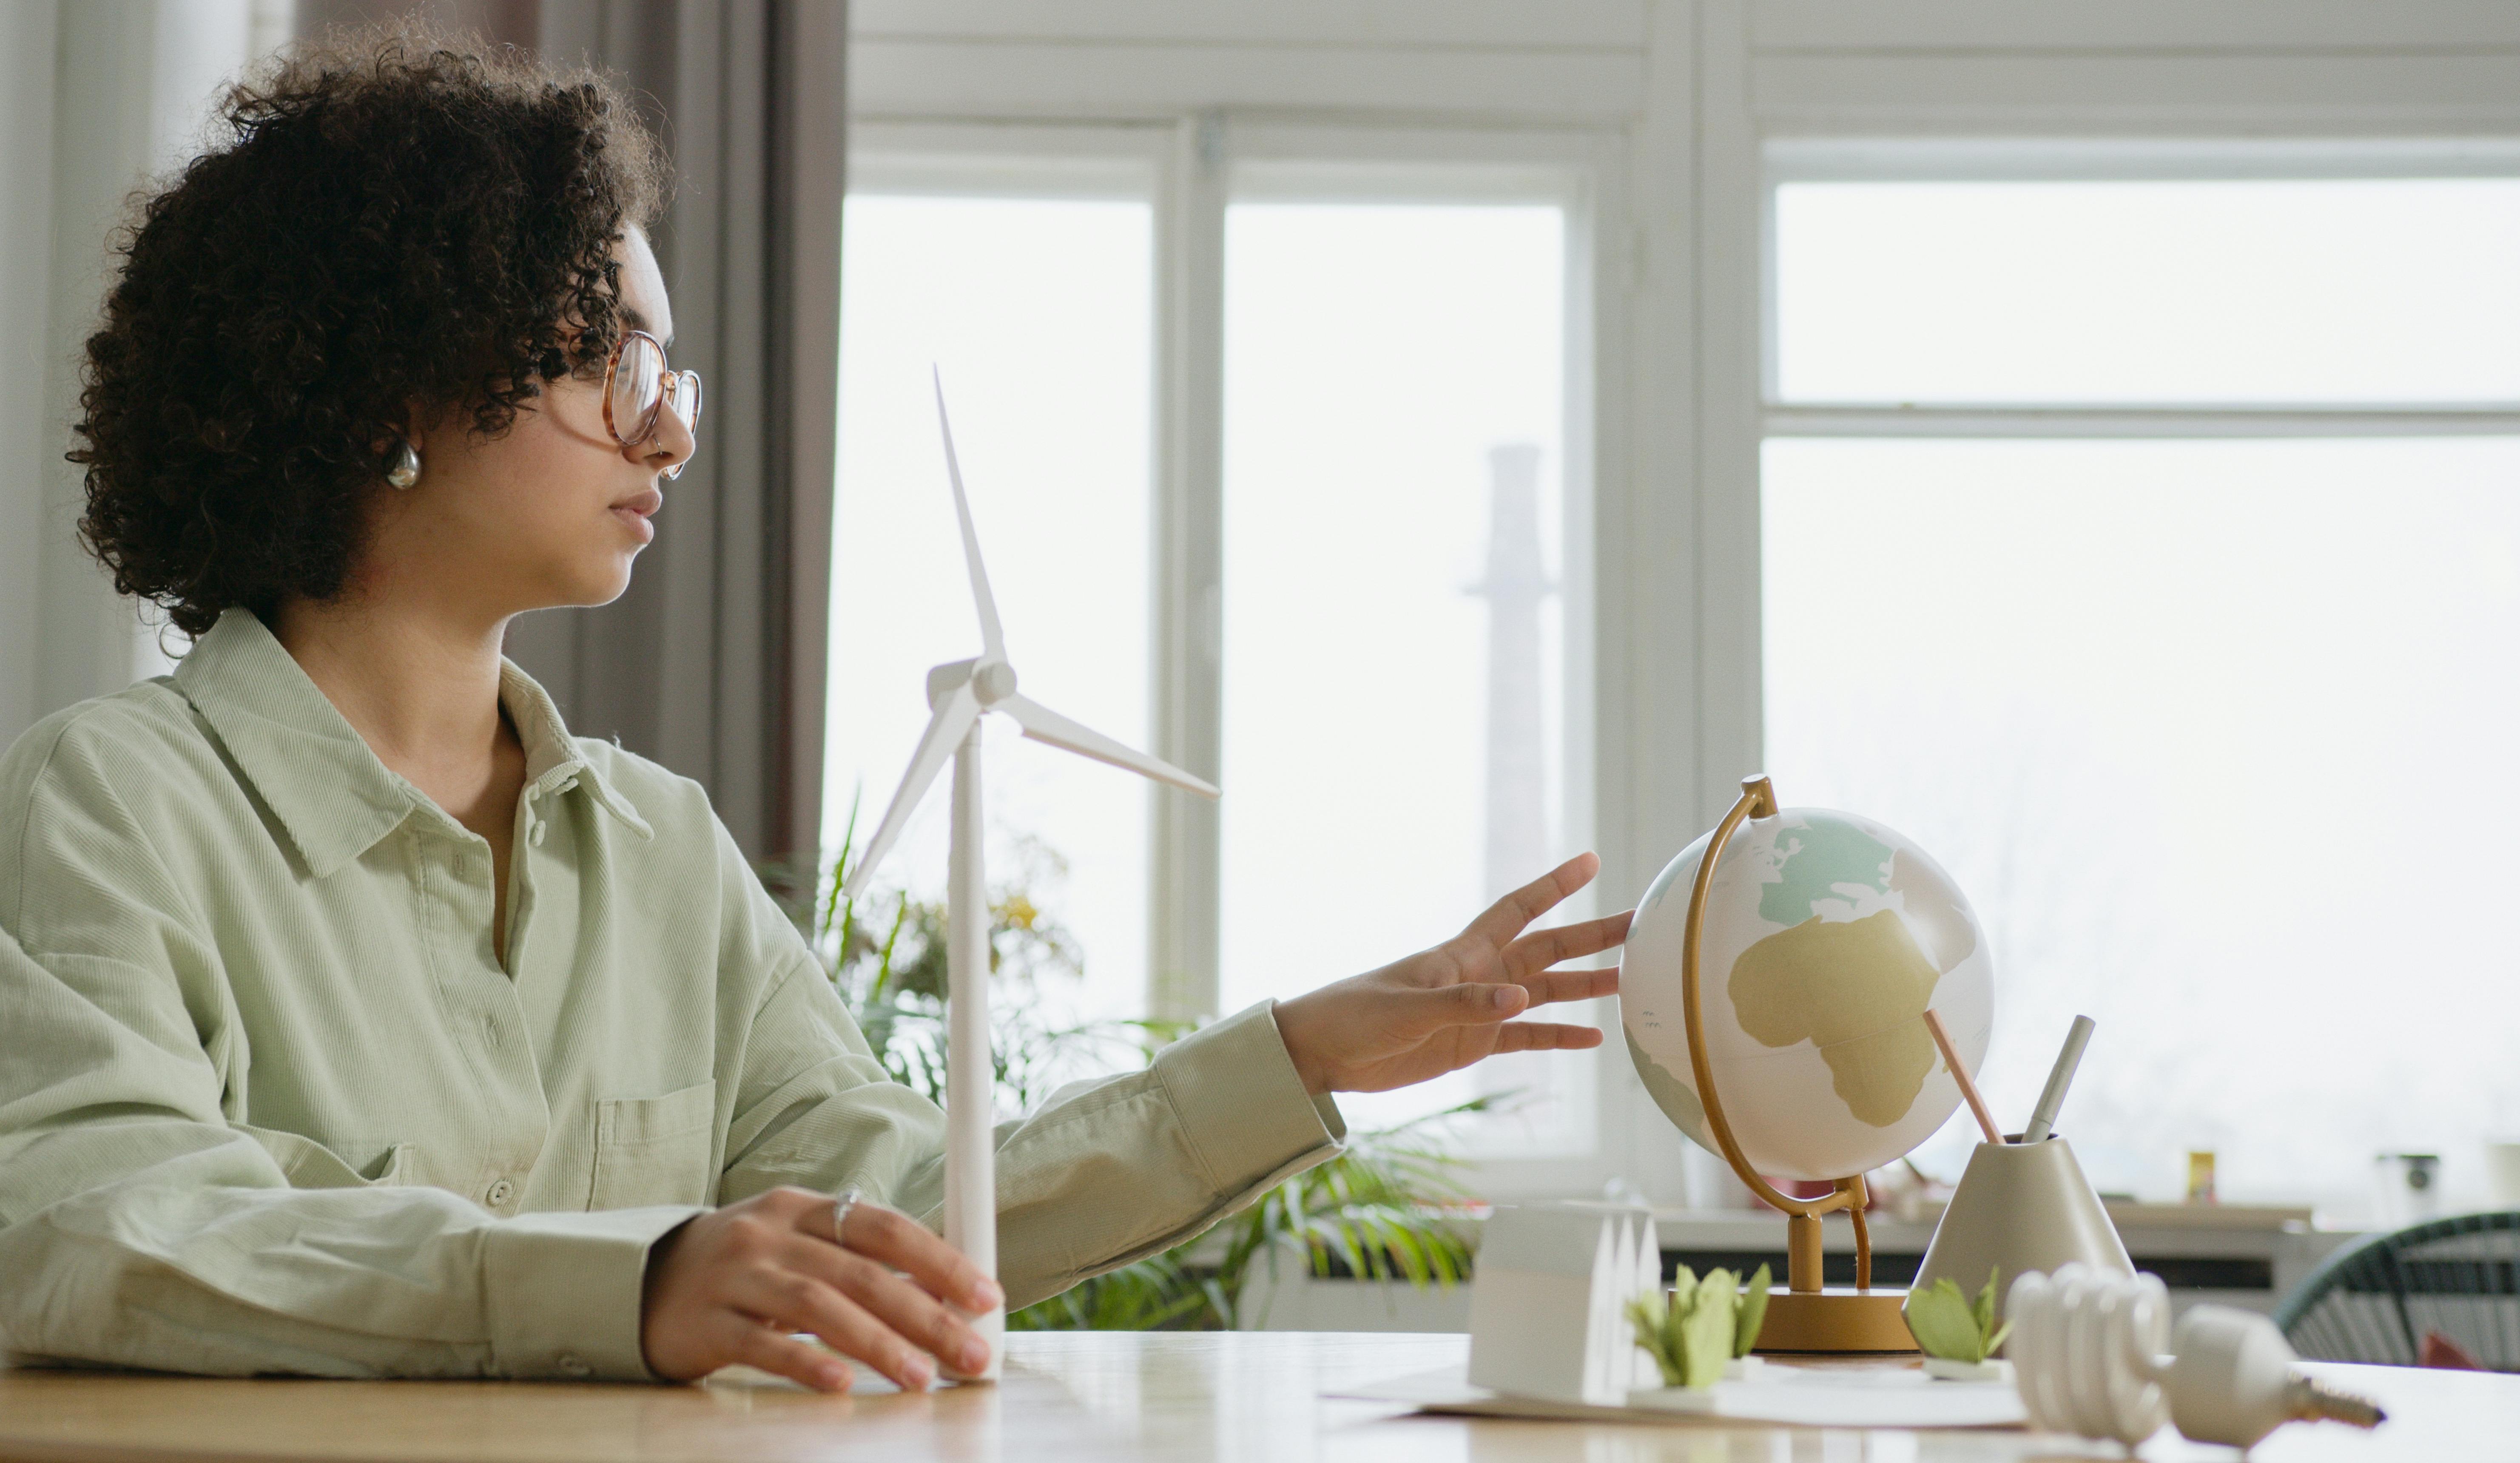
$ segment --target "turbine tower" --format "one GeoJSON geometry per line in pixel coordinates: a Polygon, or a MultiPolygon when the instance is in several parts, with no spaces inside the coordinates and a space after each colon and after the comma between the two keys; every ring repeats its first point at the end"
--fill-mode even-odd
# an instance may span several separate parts
{"type": "Polygon", "coordinates": [[[1484,897],[1493,901],[1515,888],[1548,852],[1542,715],[1542,604],[1554,589],[1546,576],[1539,541],[1538,485],[1539,447],[1509,443],[1491,449],[1492,520],[1486,575],[1471,591],[1489,601],[1487,705],[1484,897]]]}
{"type": "MultiPolygon", "coordinates": [[[[1213,799],[1219,789],[1160,760],[1126,746],[1018,694],[959,467],[939,374],[935,390],[946,464],[983,642],[980,656],[930,668],[925,683],[932,715],[881,822],[844,887],[843,898],[857,899],[951,754],[954,764],[947,922],[947,1140],[945,1197],[946,1240],[994,1280],[997,1276],[993,1131],[993,1067],[988,1010],[988,901],[984,864],[980,716],[988,711],[1010,716],[1028,737],[1213,799]]],[[[994,1380],[1001,1374],[1005,1315],[1002,1308],[974,1320],[991,1352],[987,1368],[973,1380],[994,1380]]]]}

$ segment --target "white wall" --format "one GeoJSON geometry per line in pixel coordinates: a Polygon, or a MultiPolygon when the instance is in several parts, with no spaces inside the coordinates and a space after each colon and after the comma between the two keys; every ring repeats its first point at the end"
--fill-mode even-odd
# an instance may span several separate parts
{"type": "Polygon", "coordinates": [[[136,189],[201,151],[210,105],[230,78],[288,32],[289,0],[14,0],[0,11],[0,107],[12,145],[0,153],[0,266],[13,315],[0,353],[0,440],[14,445],[0,456],[0,743],[13,738],[43,714],[166,669],[154,628],[144,626],[74,539],[84,496],[78,467],[65,461],[77,409],[77,361],[98,314],[112,266],[111,242],[136,189]]]}

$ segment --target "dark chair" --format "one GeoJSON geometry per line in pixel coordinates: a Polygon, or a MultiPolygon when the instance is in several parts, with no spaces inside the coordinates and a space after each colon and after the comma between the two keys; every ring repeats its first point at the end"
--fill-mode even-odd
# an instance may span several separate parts
{"type": "Polygon", "coordinates": [[[2276,1308],[2274,1320],[2304,1358],[2398,1365],[2417,1365],[2427,1334],[2438,1332],[2490,1369],[2520,1372],[2520,1213],[2485,1213],[2452,1217],[2361,1240],[2333,1254],[2276,1308]]]}

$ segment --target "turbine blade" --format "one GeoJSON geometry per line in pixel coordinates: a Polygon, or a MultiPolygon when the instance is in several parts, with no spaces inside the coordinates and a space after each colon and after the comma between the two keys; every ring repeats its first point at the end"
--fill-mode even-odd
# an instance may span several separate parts
{"type": "Polygon", "coordinates": [[[980,713],[977,697],[968,683],[961,686],[935,710],[879,826],[846,880],[842,893],[843,900],[853,900],[863,893],[873,873],[906,825],[909,818],[980,713]]]}
{"type": "Polygon", "coordinates": [[[1218,788],[1150,755],[1140,752],[1066,718],[1019,694],[1001,699],[991,709],[1012,715],[1026,736],[1211,799],[1219,797],[1218,788]]]}
{"type": "Polygon", "coordinates": [[[982,631],[985,657],[1004,657],[1002,627],[977,542],[974,524],[968,503],[941,384],[941,370],[931,367],[945,454],[968,567],[982,631]]]}

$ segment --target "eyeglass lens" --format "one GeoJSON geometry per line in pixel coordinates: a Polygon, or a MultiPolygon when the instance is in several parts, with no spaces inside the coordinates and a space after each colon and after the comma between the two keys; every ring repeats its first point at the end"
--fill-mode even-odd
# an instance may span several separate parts
{"type": "Polygon", "coordinates": [[[650,434],[663,395],[662,380],[664,359],[661,350],[645,335],[631,335],[621,346],[610,379],[609,421],[617,436],[625,443],[641,442],[650,434]]]}
{"type": "Polygon", "coordinates": [[[700,417],[702,396],[701,380],[697,372],[686,370],[673,374],[674,386],[669,398],[670,406],[682,422],[686,430],[696,434],[700,417]]]}

